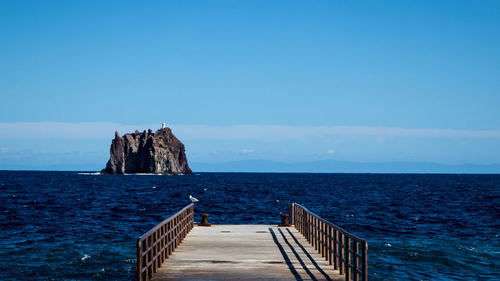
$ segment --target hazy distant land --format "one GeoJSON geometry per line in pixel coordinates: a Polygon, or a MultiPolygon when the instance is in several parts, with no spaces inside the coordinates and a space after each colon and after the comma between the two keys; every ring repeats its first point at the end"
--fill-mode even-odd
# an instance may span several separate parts
{"type": "Polygon", "coordinates": [[[402,162],[366,163],[328,160],[324,160],[308,162],[301,162],[289,163],[267,160],[244,160],[218,163],[191,163],[190,165],[195,172],[280,172],[333,173],[481,173],[496,174],[500,173],[500,164],[483,165],[471,164],[450,165],[427,162],[402,162]]]}

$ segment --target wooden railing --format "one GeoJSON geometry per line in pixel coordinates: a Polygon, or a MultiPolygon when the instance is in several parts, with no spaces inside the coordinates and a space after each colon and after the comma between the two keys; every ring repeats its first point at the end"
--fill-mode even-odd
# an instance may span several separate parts
{"type": "Polygon", "coordinates": [[[303,234],[307,240],[329,263],[334,265],[335,270],[339,270],[340,274],[345,274],[345,280],[368,281],[368,275],[367,271],[368,267],[368,257],[367,255],[368,245],[367,241],[354,235],[313,213],[306,208],[293,202],[290,207],[289,214],[291,222],[299,232],[303,234]]]}
{"type": "Polygon", "coordinates": [[[194,227],[194,204],[190,204],[172,216],[166,219],[137,239],[137,281],[149,280],[162,264],[173,252],[192,228],[194,227]]]}

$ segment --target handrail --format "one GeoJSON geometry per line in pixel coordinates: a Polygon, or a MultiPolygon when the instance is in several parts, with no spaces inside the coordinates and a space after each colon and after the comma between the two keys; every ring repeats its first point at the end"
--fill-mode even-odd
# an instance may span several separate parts
{"type": "Polygon", "coordinates": [[[292,203],[289,210],[289,214],[291,222],[298,231],[303,234],[309,243],[328,261],[330,265],[334,264],[334,269],[339,271],[341,275],[345,274],[345,280],[368,281],[368,254],[367,256],[368,245],[367,241],[352,234],[315,214],[300,204],[292,203]]]}
{"type": "Polygon", "coordinates": [[[172,253],[175,249],[194,226],[194,204],[191,203],[173,215],[166,219],[141,236],[137,240],[137,281],[149,280],[163,263],[172,253]]]}

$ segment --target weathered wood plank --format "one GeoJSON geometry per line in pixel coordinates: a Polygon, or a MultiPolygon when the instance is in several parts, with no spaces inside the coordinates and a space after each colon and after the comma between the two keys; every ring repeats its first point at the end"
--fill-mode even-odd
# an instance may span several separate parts
{"type": "Polygon", "coordinates": [[[278,227],[271,225],[216,225],[211,227],[195,227],[187,236],[171,256],[167,258],[152,280],[156,281],[191,280],[344,280],[328,261],[319,254],[295,228],[289,227],[278,227]]]}

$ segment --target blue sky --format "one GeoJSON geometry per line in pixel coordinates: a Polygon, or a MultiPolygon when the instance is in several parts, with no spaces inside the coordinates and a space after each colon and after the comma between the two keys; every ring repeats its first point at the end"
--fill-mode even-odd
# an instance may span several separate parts
{"type": "Polygon", "coordinates": [[[189,162],[216,162],[255,159],[295,162],[329,159],[358,162],[382,162],[393,161],[490,164],[500,162],[500,4],[496,1],[291,1],[149,1],[145,3],[122,1],[2,1],[0,8],[0,169],[101,169],[108,157],[109,145],[115,129],[123,133],[137,129],[158,128],[164,120],[185,144],[189,162]]]}

